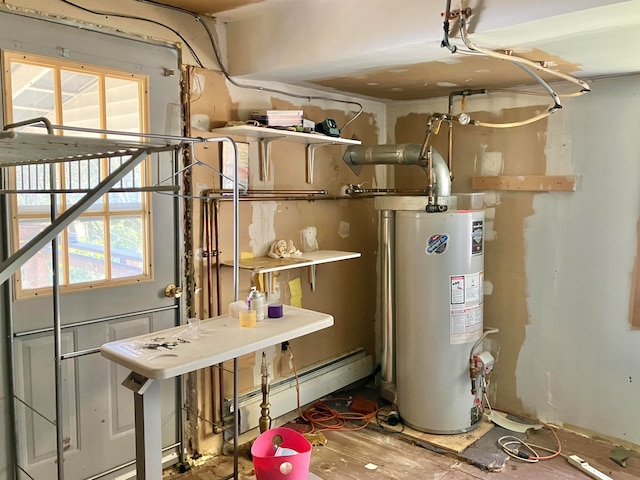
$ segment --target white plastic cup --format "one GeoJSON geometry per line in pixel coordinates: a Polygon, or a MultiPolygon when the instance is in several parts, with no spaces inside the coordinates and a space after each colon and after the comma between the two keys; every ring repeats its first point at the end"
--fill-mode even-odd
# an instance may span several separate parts
{"type": "Polygon", "coordinates": [[[229,304],[229,314],[234,318],[238,318],[239,316],[239,312],[248,309],[247,303],[243,300],[233,302],[229,304]]]}

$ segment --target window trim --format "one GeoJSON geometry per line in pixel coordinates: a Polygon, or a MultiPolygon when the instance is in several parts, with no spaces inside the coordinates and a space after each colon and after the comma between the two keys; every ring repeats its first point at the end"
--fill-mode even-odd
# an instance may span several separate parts
{"type": "MultiPolygon", "coordinates": [[[[60,258],[60,293],[67,293],[134,284],[153,281],[152,205],[150,192],[141,192],[141,205],[139,210],[129,210],[109,209],[108,202],[109,193],[104,195],[104,206],[98,211],[86,211],[78,218],[103,218],[104,228],[105,266],[105,279],[70,284],[68,258],[69,252],[68,229],[64,229],[60,235],[59,248],[63,249],[60,258]],[[109,225],[112,218],[139,215],[142,221],[141,235],[143,236],[142,267],[143,273],[135,276],[112,278],[110,255],[106,254],[111,248],[109,225]]],[[[138,85],[139,117],[140,132],[146,132],[150,123],[149,75],[39,55],[16,52],[5,50],[2,54],[4,85],[3,91],[5,123],[13,123],[13,100],[11,66],[14,61],[54,69],[55,107],[55,124],[63,125],[63,111],[60,78],[61,70],[94,75],[98,75],[100,106],[100,130],[108,130],[106,105],[105,80],[111,78],[136,81],[138,85]]],[[[35,213],[18,214],[17,195],[12,195],[9,202],[10,214],[10,239],[12,251],[19,249],[19,220],[34,218],[50,220],[48,215],[35,213]]],[[[13,275],[15,299],[24,299],[51,294],[51,286],[26,289],[22,289],[22,268],[13,275]]],[[[151,184],[151,163],[148,159],[141,164],[143,175],[143,187],[151,184]]],[[[64,163],[57,167],[61,188],[65,188],[64,163]]],[[[100,159],[100,171],[103,175],[111,159],[100,159]]],[[[59,203],[61,212],[65,210],[68,198],[64,195],[59,203]]],[[[15,170],[11,169],[10,181],[15,185],[15,170]]]]}

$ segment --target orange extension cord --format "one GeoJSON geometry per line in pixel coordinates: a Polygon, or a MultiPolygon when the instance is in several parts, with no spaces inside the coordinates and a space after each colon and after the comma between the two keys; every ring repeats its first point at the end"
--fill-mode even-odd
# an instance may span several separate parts
{"type": "MultiPolygon", "coordinates": [[[[345,412],[339,412],[329,406],[326,402],[321,400],[316,402],[302,412],[300,401],[300,389],[295,359],[295,355],[290,342],[288,347],[291,354],[291,359],[295,377],[297,397],[297,404],[300,417],[308,423],[310,427],[309,431],[304,433],[313,433],[331,430],[341,430],[354,431],[366,428],[372,420],[376,417],[377,410],[377,406],[372,401],[373,411],[366,413],[360,413],[355,411],[345,412]],[[363,422],[359,425],[349,425],[349,422],[363,422]]],[[[350,402],[354,399],[348,398],[331,398],[330,401],[339,401],[350,402]]]]}

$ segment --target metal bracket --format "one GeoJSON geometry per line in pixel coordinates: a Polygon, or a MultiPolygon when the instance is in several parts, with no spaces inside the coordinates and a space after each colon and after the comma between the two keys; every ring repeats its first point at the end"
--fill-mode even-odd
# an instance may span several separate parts
{"type": "Polygon", "coordinates": [[[333,145],[333,143],[317,143],[315,144],[307,144],[306,149],[306,170],[305,168],[306,176],[306,184],[313,184],[313,173],[314,167],[315,151],[317,147],[325,146],[329,145],[333,145]]]}

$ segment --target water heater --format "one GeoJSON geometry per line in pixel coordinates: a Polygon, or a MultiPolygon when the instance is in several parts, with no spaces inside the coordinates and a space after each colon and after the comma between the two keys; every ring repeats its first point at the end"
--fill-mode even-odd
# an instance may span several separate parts
{"type": "Polygon", "coordinates": [[[395,388],[398,411],[404,423],[415,429],[431,433],[449,434],[466,432],[476,427],[482,418],[479,399],[472,391],[469,370],[469,360],[472,347],[483,335],[484,210],[457,210],[453,208],[446,212],[431,213],[415,210],[396,210],[395,215],[393,259],[394,283],[395,388]]]}
{"type": "MultiPolygon", "coordinates": [[[[476,427],[482,419],[482,394],[486,386],[486,377],[493,367],[493,357],[487,352],[474,356],[474,350],[486,334],[483,330],[484,214],[481,195],[475,194],[451,195],[451,157],[448,162],[429,145],[430,135],[436,132],[444,117],[428,119],[426,135],[422,144],[407,144],[367,146],[349,146],[343,158],[357,176],[363,165],[416,165],[422,167],[427,175],[426,196],[378,196],[375,200],[376,209],[380,211],[380,262],[379,309],[382,321],[380,393],[383,398],[396,403],[402,422],[418,430],[433,433],[451,434],[466,432],[476,427]],[[476,388],[480,379],[481,389],[476,388]]],[[[359,186],[352,193],[365,193],[359,186]]]]}

